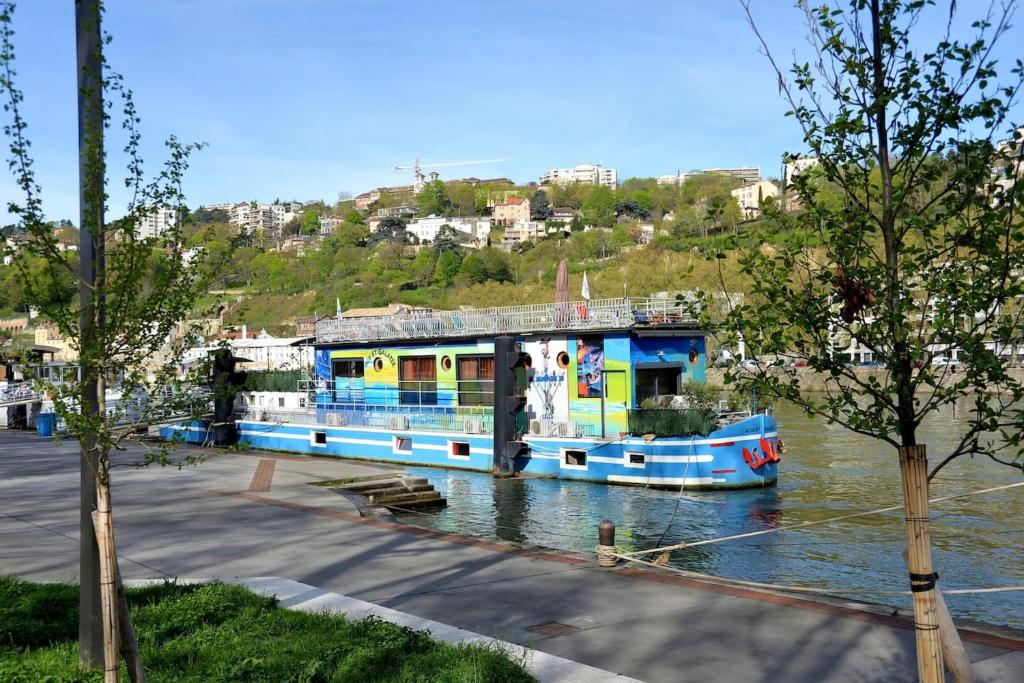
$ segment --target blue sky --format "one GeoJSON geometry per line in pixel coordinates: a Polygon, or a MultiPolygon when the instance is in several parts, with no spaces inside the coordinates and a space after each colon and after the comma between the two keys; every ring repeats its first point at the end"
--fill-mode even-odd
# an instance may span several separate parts
{"type": "MultiPolygon", "coordinates": [[[[339,190],[355,194],[380,185],[412,182],[410,172],[392,172],[398,163],[505,158],[503,163],[443,170],[442,177],[506,175],[520,182],[535,180],[546,168],[592,162],[618,168],[620,178],[659,175],[698,167],[759,165],[765,175],[777,175],[782,151],[800,151],[800,137],[777,92],[775,80],[736,1],[683,0],[639,3],[605,0],[484,1],[344,0],[107,0],[106,29],[115,37],[108,58],[132,86],[143,121],[144,157],[152,170],[163,157],[162,141],[169,135],[210,144],[195,160],[185,185],[190,204],[283,198],[336,200],[339,190]]],[[[21,0],[15,16],[18,82],[26,94],[25,110],[48,217],[77,219],[77,128],[72,0],[21,0]]],[[[760,27],[779,57],[806,46],[802,17],[787,0],[753,0],[760,27]]],[[[110,213],[118,216],[125,196],[114,186],[110,213]]],[[[14,189],[6,173],[0,181],[4,204],[14,189]]],[[[961,3],[960,13],[974,10],[974,3],[961,3]]]]}

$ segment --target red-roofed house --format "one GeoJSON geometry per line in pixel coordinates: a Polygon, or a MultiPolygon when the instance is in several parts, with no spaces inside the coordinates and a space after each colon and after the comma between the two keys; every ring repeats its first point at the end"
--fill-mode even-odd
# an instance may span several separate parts
{"type": "Polygon", "coordinates": [[[530,206],[528,198],[518,197],[509,197],[494,206],[492,220],[495,225],[508,226],[514,225],[519,222],[528,222],[530,219],[530,206]]]}

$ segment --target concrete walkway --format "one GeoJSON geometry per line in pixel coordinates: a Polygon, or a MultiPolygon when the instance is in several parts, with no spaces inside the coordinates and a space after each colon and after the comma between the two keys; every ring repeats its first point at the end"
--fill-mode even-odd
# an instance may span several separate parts
{"type": "MultiPolygon", "coordinates": [[[[261,454],[236,455],[224,453],[193,469],[115,468],[114,500],[119,550],[127,579],[178,576],[279,576],[435,622],[525,646],[597,668],[648,681],[802,682],[835,681],[913,681],[915,676],[913,631],[907,621],[858,609],[696,582],[638,569],[601,570],[585,557],[517,549],[496,542],[476,541],[359,517],[354,505],[329,490],[306,485],[311,481],[381,472],[381,467],[337,461],[261,454]]],[[[78,465],[76,443],[53,444],[28,433],[0,432],[0,571],[37,579],[77,579],[78,465]]],[[[963,633],[978,682],[1024,681],[1024,642],[1010,634],[963,633]]],[[[119,465],[137,458],[137,451],[120,456],[119,465]]]]}
{"type": "MultiPolygon", "coordinates": [[[[280,577],[232,577],[220,581],[244,586],[255,592],[277,598],[279,606],[291,610],[314,613],[342,614],[353,620],[374,617],[402,626],[421,631],[428,631],[434,640],[454,644],[478,644],[500,649],[519,661],[542,683],[639,683],[637,680],[578,663],[567,659],[468,631],[361,600],[332,592],[280,577]]],[[[161,579],[126,580],[128,586],[145,586],[161,579]]],[[[212,579],[178,578],[181,583],[209,583],[212,579]]]]}

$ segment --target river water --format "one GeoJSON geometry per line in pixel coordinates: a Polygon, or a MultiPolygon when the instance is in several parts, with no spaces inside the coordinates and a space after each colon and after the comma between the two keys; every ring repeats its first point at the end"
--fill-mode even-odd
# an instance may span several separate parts
{"type": "MultiPolygon", "coordinates": [[[[897,459],[893,447],[804,415],[791,405],[781,405],[776,413],[788,451],[782,461],[778,486],[757,490],[718,492],[678,492],[547,479],[500,480],[483,473],[410,467],[410,474],[426,477],[448,501],[449,507],[438,514],[402,516],[405,522],[454,533],[591,554],[597,542],[597,524],[606,517],[617,524],[617,545],[629,549],[651,548],[678,542],[713,538],[902,504],[897,459]]],[[[675,551],[670,562],[678,567],[730,578],[828,588],[855,599],[909,608],[910,597],[869,595],[868,590],[906,590],[908,582],[902,552],[905,545],[901,511],[675,551]]],[[[933,559],[944,589],[1024,585],[1024,491],[1023,487],[933,505],[932,512],[933,559]]],[[[1022,481],[1020,472],[984,458],[963,458],[946,467],[932,483],[932,498],[1022,481]]],[[[946,596],[952,615],[1024,630],[1024,592],[946,596]]],[[[962,421],[949,411],[928,418],[918,439],[929,446],[930,460],[937,461],[962,428],[962,421]]]]}

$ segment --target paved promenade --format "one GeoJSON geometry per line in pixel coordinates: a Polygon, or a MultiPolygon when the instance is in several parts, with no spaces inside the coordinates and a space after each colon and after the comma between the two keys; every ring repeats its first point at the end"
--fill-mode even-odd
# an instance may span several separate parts
{"type": "MultiPolygon", "coordinates": [[[[637,569],[601,570],[588,559],[564,554],[515,549],[502,544],[464,539],[361,517],[353,504],[331,491],[307,485],[314,480],[362,476],[388,468],[329,460],[260,454],[218,454],[196,468],[135,469],[126,465],[139,456],[137,450],[119,456],[114,474],[114,507],[120,555],[126,578],[278,576],[433,621],[514,643],[645,681],[801,682],[840,681],[911,681],[915,678],[913,633],[907,621],[846,607],[701,583],[637,569]]],[[[53,444],[30,433],[0,431],[0,571],[35,579],[76,579],[78,543],[78,464],[76,443],[53,444]]],[[[1024,681],[1024,642],[997,634],[963,633],[979,682],[1024,681]]]]}

